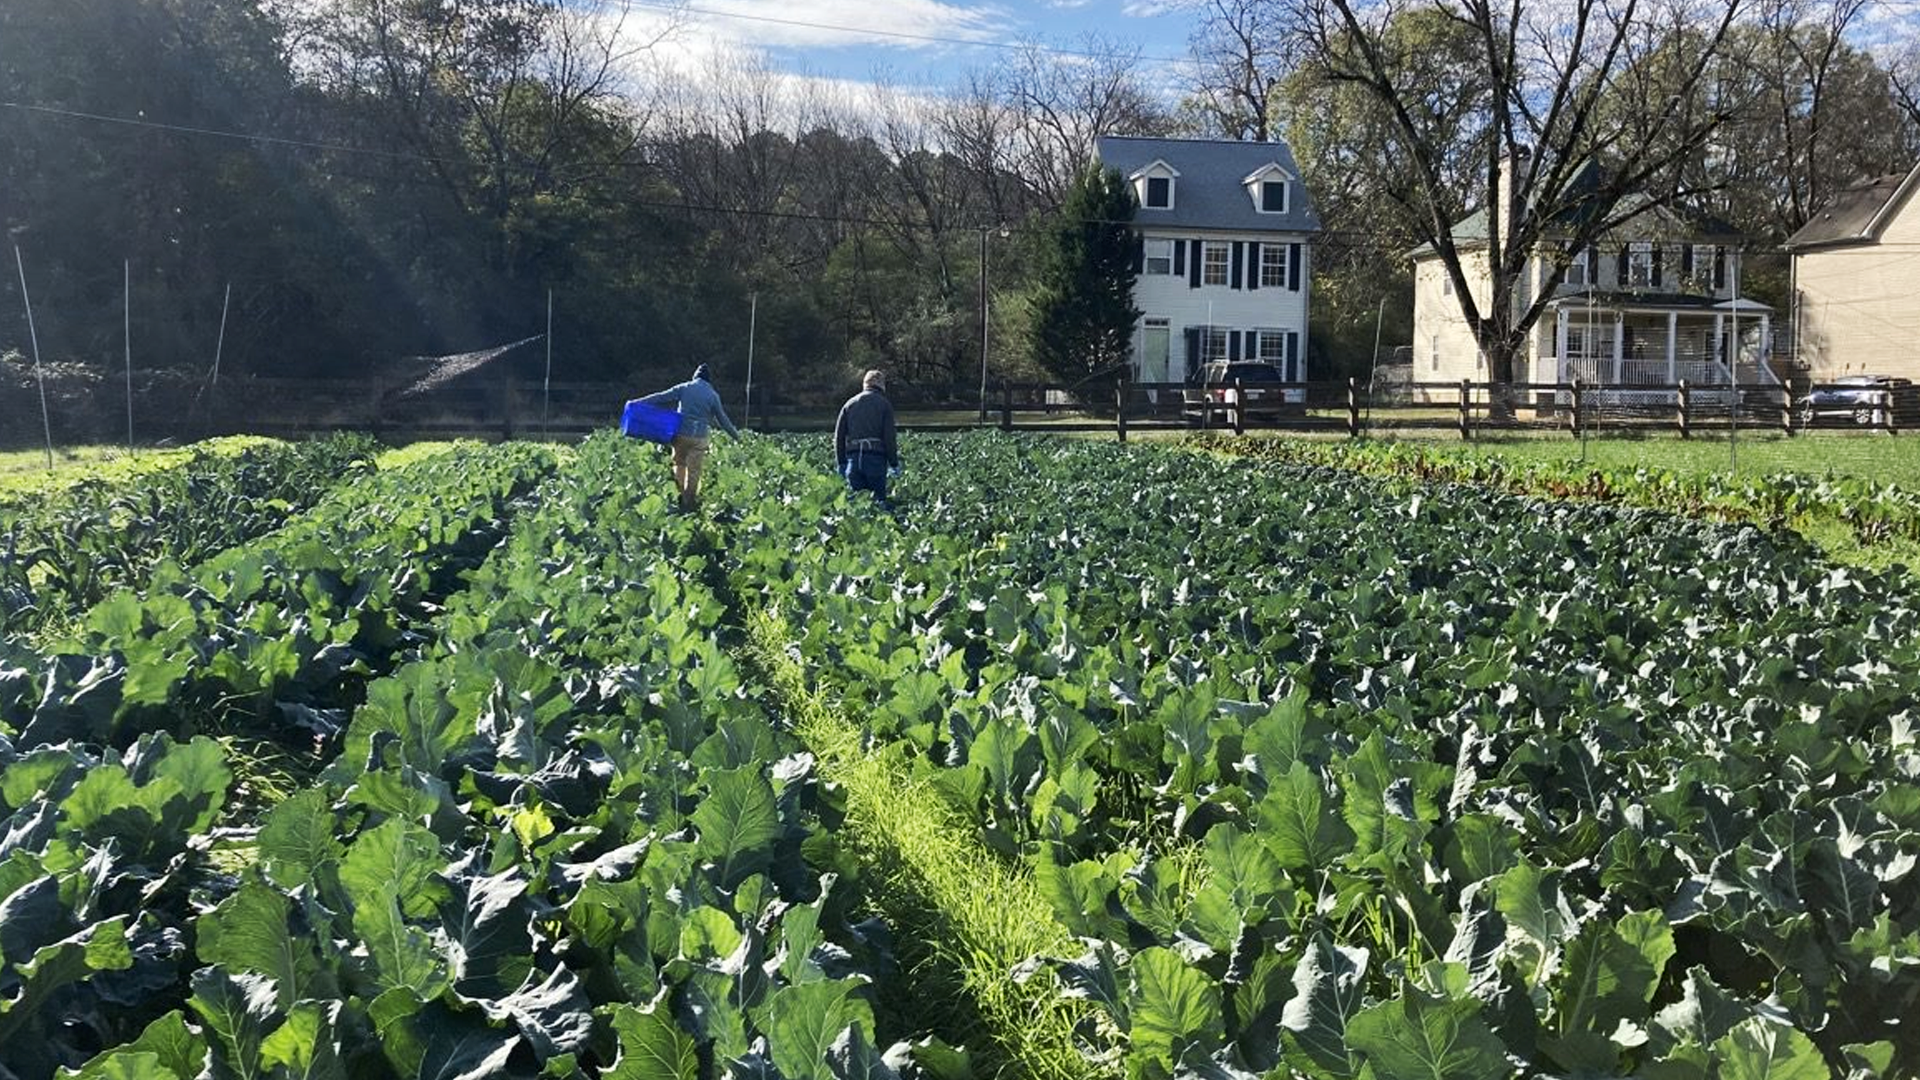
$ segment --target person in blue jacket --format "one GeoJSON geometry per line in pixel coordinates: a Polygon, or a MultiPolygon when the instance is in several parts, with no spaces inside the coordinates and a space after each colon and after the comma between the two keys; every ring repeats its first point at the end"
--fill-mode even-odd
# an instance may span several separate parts
{"type": "Polygon", "coordinates": [[[673,474],[680,508],[689,512],[697,509],[702,469],[710,444],[712,427],[717,426],[736,440],[740,434],[727,415],[718,393],[711,385],[709,365],[700,363],[689,380],[640,399],[647,404],[661,406],[676,402],[682,419],[680,429],[671,444],[673,474]]]}
{"type": "Polygon", "coordinates": [[[836,421],[834,436],[836,466],[853,491],[869,491],[882,504],[886,503],[889,476],[898,474],[900,468],[894,410],[885,393],[885,376],[880,370],[868,370],[863,376],[862,391],[844,404],[836,421]]]}

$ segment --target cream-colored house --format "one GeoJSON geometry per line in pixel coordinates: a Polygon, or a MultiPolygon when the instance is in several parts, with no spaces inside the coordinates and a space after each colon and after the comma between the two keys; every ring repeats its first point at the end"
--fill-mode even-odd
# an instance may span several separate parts
{"type": "MultiPolygon", "coordinates": [[[[1741,383],[1777,383],[1767,359],[1772,311],[1767,305],[1739,297],[1740,252],[1731,230],[1702,219],[1690,219],[1668,208],[1652,208],[1633,219],[1628,231],[1572,253],[1570,265],[1528,338],[1522,379],[1531,384],[1568,384],[1576,379],[1602,387],[1675,386],[1684,379],[1696,385],[1723,385],[1728,381],[1727,356],[1737,356],[1741,383]]],[[[1488,382],[1489,367],[1469,328],[1441,259],[1429,246],[1413,251],[1415,299],[1412,376],[1416,383],[1488,382]]],[[[1491,291],[1486,254],[1486,217],[1478,213],[1455,226],[1454,237],[1477,305],[1484,309],[1491,291]]],[[[1526,263],[1515,303],[1523,310],[1546,288],[1555,256],[1565,249],[1565,241],[1548,240],[1556,248],[1539,252],[1526,263]]],[[[1434,386],[1416,397],[1453,401],[1452,390],[1434,386]]]]}
{"type": "Polygon", "coordinates": [[[1815,383],[1848,374],[1880,374],[1920,380],[1920,167],[1905,173],[1886,176],[1844,190],[1786,242],[1793,264],[1797,351],[1815,383]]]}

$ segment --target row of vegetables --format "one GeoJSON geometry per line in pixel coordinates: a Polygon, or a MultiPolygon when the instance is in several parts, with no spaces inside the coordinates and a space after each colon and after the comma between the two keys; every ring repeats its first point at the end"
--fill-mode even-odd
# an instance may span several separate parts
{"type": "Polygon", "coordinates": [[[1899,485],[1855,477],[1784,471],[1761,475],[1687,474],[1656,468],[1608,468],[1585,463],[1516,460],[1499,454],[1418,442],[1214,439],[1208,444],[1213,451],[1273,462],[1477,486],[1526,496],[1599,500],[1693,516],[1708,516],[1778,528],[1830,521],[1844,525],[1862,545],[1920,539],[1920,495],[1899,485]]]}
{"type": "Polygon", "coordinates": [[[739,557],[741,587],[786,612],[797,650],[836,686],[875,744],[910,753],[991,845],[1028,861],[1085,955],[1045,958],[1062,992],[1102,1004],[1083,1032],[1087,1057],[1141,1075],[1489,1076],[1494,1075],[1912,1075],[1920,1066],[1905,1020],[1920,1006],[1920,798],[1910,711],[1920,682],[1914,594],[1904,582],[1832,569],[1795,538],[1621,508],[1527,500],[1474,488],[1052,441],[958,440],[916,470],[926,493],[900,525],[881,517],[858,539],[818,545],[788,476],[743,502],[778,509],[747,518],[751,547],[739,557]]]}
{"type": "Polygon", "coordinates": [[[966,1077],[969,1038],[1004,1072],[1037,1074],[1005,1032],[956,1029],[917,948],[890,940],[889,895],[785,697],[744,660],[742,626],[761,619],[879,757],[901,764],[994,859],[1034,878],[1046,908],[1006,917],[1056,921],[1078,951],[1025,957],[1003,977],[1080,1003],[1076,1076],[1870,1076],[1920,1073],[1903,1019],[1920,1009],[1920,762],[1909,715],[1920,671],[1910,588],[1829,567],[1793,538],[1619,508],[1539,502],[1468,487],[1091,444],[976,436],[916,449],[904,514],[847,499],[816,441],[752,438],[717,449],[709,517],[673,515],[652,450],[601,436],[560,457],[534,447],[471,448],[351,481],[281,528],[185,570],[166,563],[46,641],[0,645],[0,1076],[599,1076],[966,1077]],[[236,734],[274,739],[316,764],[299,793],[265,809],[230,751],[236,734]]]}
{"type": "Polygon", "coordinates": [[[71,618],[123,588],[139,588],[156,565],[166,561],[189,566],[274,528],[321,497],[342,478],[367,469],[380,445],[364,435],[343,434],[301,443],[230,440],[173,456],[164,467],[142,468],[120,475],[94,476],[27,498],[0,499],[0,636],[29,632],[71,618]]]}
{"type": "Polygon", "coordinates": [[[657,467],[632,443],[592,440],[557,469],[549,453],[521,446],[460,453],[358,483],[285,529],[194,570],[96,608],[70,656],[123,657],[124,669],[70,684],[17,676],[0,708],[0,836],[0,1068],[15,1076],[313,1076],[827,1076],[966,1075],[966,1056],[933,1040],[878,1046],[872,983],[892,970],[886,927],[857,917],[860,866],[835,848],[832,803],[791,734],[778,730],[728,654],[706,529],[633,480],[657,467]],[[233,765],[210,738],[175,739],[186,727],[274,720],[329,762],[306,788],[235,829],[233,765]],[[327,643],[280,667],[245,646],[302,622],[327,643]],[[78,714],[96,681],[119,703],[87,730],[55,727],[39,700],[78,714]]]}

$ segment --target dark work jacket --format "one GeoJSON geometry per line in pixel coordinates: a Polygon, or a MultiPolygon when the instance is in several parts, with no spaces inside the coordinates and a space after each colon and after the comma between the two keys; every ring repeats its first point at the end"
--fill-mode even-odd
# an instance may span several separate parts
{"type": "Polygon", "coordinates": [[[839,412],[834,433],[835,457],[836,465],[842,467],[857,452],[882,452],[889,467],[899,465],[893,407],[884,394],[878,390],[868,389],[848,400],[839,412]]]}

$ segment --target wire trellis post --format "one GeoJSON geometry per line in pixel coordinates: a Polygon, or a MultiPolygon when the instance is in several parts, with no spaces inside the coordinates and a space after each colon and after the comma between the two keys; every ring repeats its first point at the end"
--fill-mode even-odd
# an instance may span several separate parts
{"type": "Polygon", "coordinates": [[[42,412],[46,451],[46,467],[50,472],[54,468],[49,408],[46,395],[44,374],[24,268],[24,262],[19,246],[15,244],[14,249],[21,285],[23,302],[25,309],[34,361],[40,408],[42,412]]]}

